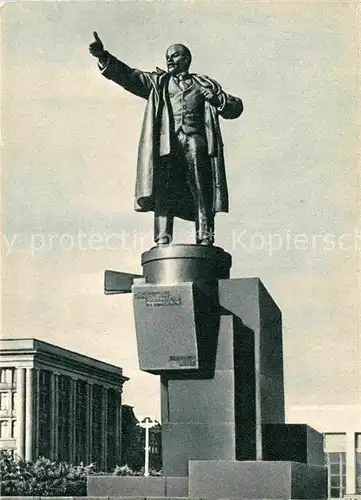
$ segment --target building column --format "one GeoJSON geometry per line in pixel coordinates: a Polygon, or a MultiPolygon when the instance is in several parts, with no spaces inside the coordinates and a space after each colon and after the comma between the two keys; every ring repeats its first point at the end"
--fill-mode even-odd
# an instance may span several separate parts
{"type": "Polygon", "coordinates": [[[34,405],[33,409],[34,415],[33,422],[34,434],[33,439],[34,443],[33,446],[34,454],[33,458],[36,459],[39,455],[39,431],[40,409],[40,370],[35,368],[34,367],[33,374],[34,398],[34,405]]]}
{"type": "Polygon", "coordinates": [[[87,413],[86,411],[87,416],[86,429],[87,429],[86,434],[86,450],[87,456],[86,460],[88,464],[92,463],[92,437],[93,433],[92,416],[93,394],[93,385],[87,382],[86,389],[86,405],[87,413]]]}
{"type": "Polygon", "coordinates": [[[51,382],[51,406],[52,404],[51,412],[51,416],[52,420],[51,425],[51,456],[53,460],[57,460],[58,456],[58,405],[59,395],[58,390],[59,378],[59,374],[55,373],[52,373],[51,382]]]}
{"type": "Polygon", "coordinates": [[[103,444],[102,455],[102,459],[103,465],[102,463],[103,470],[107,470],[107,461],[108,439],[108,424],[107,426],[108,420],[108,390],[105,386],[102,389],[102,438],[103,444]]]}
{"type": "Polygon", "coordinates": [[[347,432],[346,435],[346,494],[355,494],[356,490],[356,446],[355,437],[356,437],[354,432],[347,432]]]}
{"type": "Polygon", "coordinates": [[[16,419],[17,424],[16,443],[16,450],[18,455],[23,458],[25,457],[25,427],[24,429],[25,421],[25,382],[26,368],[17,368],[17,396],[16,419]]]}
{"type": "Polygon", "coordinates": [[[121,465],[122,461],[122,429],[121,425],[122,423],[121,398],[121,394],[120,392],[116,392],[117,401],[116,402],[116,437],[115,435],[116,441],[116,463],[121,465]]]}
{"type": "Polygon", "coordinates": [[[33,409],[34,405],[33,370],[32,368],[26,368],[26,386],[25,409],[25,459],[29,461],[33,461],[33,440],[34,420],[33,409]]]}
{"type": "Polygon", "coordinates": [[[74,378],[70,378],[70,413],[69,417],[70,423],[70,444],[69,448],[70,448],[69,452],[70,462],[73,463],[75,462],[76,448],[76,444],[75,440],[76,436],[76,426],[75,428],[76,420],[76,381],[74,378]]]}

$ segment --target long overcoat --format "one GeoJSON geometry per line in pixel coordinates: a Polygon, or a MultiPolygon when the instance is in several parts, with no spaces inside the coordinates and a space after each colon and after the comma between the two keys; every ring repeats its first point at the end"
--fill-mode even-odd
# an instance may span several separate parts
{"type": "MultiPolygon", "coordinates": [[[[120,85],[128,91],[147,100],[141,135],[139,143],[135,195],[135,211],[147,212],[155,209],[156,183],[162,178],[161,171],[164,166],[164,159],[170,155],[172,147],[171,126],[171,113],[168,95],[168,84],[170,77],[169,73],[159,70],[155,72],[146,72],[131,68],[113,56],[109,54],[107,64],[102,70],[102,75],[120,85]]],[[[233,119],[239,117],[243,110],[242,100],[225,93],[217,82],[205,76],[192,74],[193,78],[203,87],[212,89],[218,96],[222,106],[217,108],[205,100],[204,113],[204,123],[210,161],[213,190],[213,202],[212,209],[213,213],[222,212],[228,212],[228,195],[223,150],[223,143],[219,123],[219,115],[226,119],[233,119]]],[[[184,181],[173,202],[172,215],[188,220],[194,220],[195,216],[193,199],[188,184],[184,181]]],[[[166,200],[168,207],[170,200],[166,200]]]]}

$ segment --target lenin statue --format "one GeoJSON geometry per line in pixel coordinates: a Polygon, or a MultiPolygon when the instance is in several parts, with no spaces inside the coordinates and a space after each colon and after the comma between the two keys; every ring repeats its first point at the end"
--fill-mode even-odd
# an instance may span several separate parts
{"type": "Polygon", "coordinates": [[[180,44],[171,45],[166,52],[167,72],[159,69],[153,72],[146,72],[131,68],[106,51],[98,35],[94,32],[94,40],[89,47],[90,54],[98,58],[98,65],[103,75],[121,86],[128,91],[147,100],[138,153],[135,199],[135,211],[154,211],[154,239],[157,245],[168,245],[172,242],[174,217],[195,221],[196,229],[196,244],[212,246],[214,242],[214,217],[217,212],[228,212],[228,195],[225,172],[222,140],[219,123],[219,115],[228,120],[239,117],[243,110],[242,100],[225,93],[217,82],[206,76],[188,72],[191,62],[191,54],[188,48],[180,44]]]}

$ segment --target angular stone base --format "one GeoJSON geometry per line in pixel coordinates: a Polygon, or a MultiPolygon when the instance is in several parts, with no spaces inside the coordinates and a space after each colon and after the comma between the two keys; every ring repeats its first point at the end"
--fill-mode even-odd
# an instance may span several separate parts
{"type": "Polygon", "coordinates": [[[281,498],[288,499],[320,499],[327,498],[327,471],[325,467],[293,462],[234,461],[189,461],[189,496],[205,498],[211,500],[223,498],[232,499],[277,499],[281,498]]]}
{"type": "Polygon", "coordinates": [[[327,471],[325,467],[305,464],[297,462],[233,461],[189,461],[189,477],[162,477],[88,476],[88,496],[122,497],[130,497],[147,498],[151,497],[174,498],[200,498],[208,500],[227,499],[234,500],[259,499],[282,500],[315,499],[319,500],[327,498],[327,471]]]}
{"type": "Polygon", "coordinates": [[[88,497],[103,497],[128,498],[134,500],[137,498],[144,499],[149,497],[166,498],[184,498],[188,496],[188,477],[162,477],[153,476],[149,477],[137,476],[89,476],[87,479],[87,493],[88,497]]]}
{"type": "Polygon", "coordinates": [[[90,497],[145,497],[149,496],[158,497],[164,497],[166,492],[165,483],[165,477],[119,476],[88,476],[87,481],[87,496],[90,497]]]}
{"type": "Polygon", "coordinates": [[[263,460],[270,461],[283,461],[298,462],[316,465],[324,465],[323,438],[322,434],[309,426],[304,424],[264,424],[262,427],[262,436],[263,460]]]}

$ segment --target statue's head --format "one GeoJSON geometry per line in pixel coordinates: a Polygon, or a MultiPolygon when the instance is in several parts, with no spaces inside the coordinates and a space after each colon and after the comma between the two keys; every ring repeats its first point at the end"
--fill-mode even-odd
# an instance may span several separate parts
{"type": "Polygon", "coordinates": [[[188,70],[190,66],[192,57],[189,49],[185,46],[181,44],[176,44],[169,47],[166,52],[166,58],[167,68],[169,72],[173,75],[175,75],[188,70]]]}

